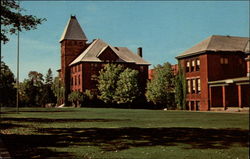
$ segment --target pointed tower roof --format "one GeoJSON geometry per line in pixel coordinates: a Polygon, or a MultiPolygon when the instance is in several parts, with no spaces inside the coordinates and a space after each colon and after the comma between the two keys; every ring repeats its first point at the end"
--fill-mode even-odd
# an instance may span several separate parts
{"type": "Polygon", "coordinates": [[[71,16],[68,22],[60,39],[60,42],[67,39],[68,40],[88,40],[82,29],[75,16],[71,16]]]}

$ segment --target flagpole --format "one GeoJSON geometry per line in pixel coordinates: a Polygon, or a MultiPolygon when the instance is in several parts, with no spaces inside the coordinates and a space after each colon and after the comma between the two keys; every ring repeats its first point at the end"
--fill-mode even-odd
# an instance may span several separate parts
{"type": "MultiPolygon", "coordinates": [[[[2,55],[1,56],[2,47],[2,40],[0,40],[0,79],[2,76],[2,59],[1,61],[2,55]]],[[[1,117],[2,109],[2,105],[0,102],[0,124],[1,122],[1,117]]],[[[2,27],[2,23],[0,26],[0,30],[3,30],[1,29],[2,27]]],[[[3,87],[1,85],[0,83],[0,87],[3,87]]],[[[1,94],[1,93],[0,92],[0,94],[1,94]]]]}
{"type": "MultiPolygon", "coordinates": [[[[19,38],[20,40],[19,31],[20,23],[18,20],[19,25],[18,23],[17,38],[17,72],[16,87],[17,87],[16,90],[17,88],[16,95],[16,113],[19,113],[19,38]]],[[[18,4],[19,8],[18,7],[18,12],[20,12],[20,0],[18,0],[18,4]]]]}

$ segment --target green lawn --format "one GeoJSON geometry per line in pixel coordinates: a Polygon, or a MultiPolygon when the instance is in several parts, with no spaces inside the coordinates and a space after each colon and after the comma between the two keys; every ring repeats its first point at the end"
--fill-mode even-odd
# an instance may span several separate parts
{"type": "Polygon", "coordinates": [[[186,112],[180,111],[144,110],[100,108],[49,108],[22,108],[20,113],[16,114],[5,108],[3,111],[1,122],[1,137],[13,158],[51,158],[55,157],[62,158],[78,158],[85,159],[102,158],[155,159],[183,159],[181,158],[190,159],[230,159],[248,159],[248,149],[249,114],[245,113],[186,112]]]}

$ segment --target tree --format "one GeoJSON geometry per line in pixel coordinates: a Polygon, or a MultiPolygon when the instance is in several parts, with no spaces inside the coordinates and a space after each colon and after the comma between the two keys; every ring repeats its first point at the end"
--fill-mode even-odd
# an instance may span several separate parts
{"type": "Polygon", "coordinates": [[[56,98],[53,92],[52,87],[53,81],[53,77],[51,69],[49,69],[45,77],[45,84],[43,85],[43,89],[42,93],[43,91],[42,98],[42,104],[45,105],[49,103],[54,103],[56,102],[56,98]]]}
{"type": "Polygon", "coordinates": [[[16,34],[18,30],[20,31],[27,30],[36,29],[38,24],[40,24],[47,19],[43,18],[37,18],[36,16],[30,15],[25,15],[20,12],[25,11],[22,7],[21,9],[20,6],[15,0],[1,0],[1,33],[0,40],[4,43],[8,42],[9,41],[9,37],[8,39],[7,34],[16,34]]]}
{"type": "Polygon", "coordinates": [[[154,75],[152,80],[147,83],[147,90],[145,95],[146,95],[147,100],[152,102],[155,104],[159,104],[165,107],[169,108],[174,107],[175,103],[174,96],[174,76],[172,71],[171,64],[167,62],[168,63],[164,63],[163,66],[159,65],[158,66],[154,68],[154,75]]]}
{"type": "Polygon", "coordinates": [[[80,107],[80,103],[84,101],[84,97],[86,96],[82,95],[84,94],[78,91],[74,91],[70,93],[68,97],[68,100],[73,103],[75,107],[80,107]]]}
{"type": "Polygon", "coordinates": [[[49,68],[45,77],[45,84],[47,84],[52,85],[53,83],[53,77],[52,70],[49,68]]]}
{"type": "Polygon", "coordinates": [[[115,93],[117,86],[117,82],[120,74],[123,70],[122,66],[120,65],[111,64],[107,64],[100,72],[100,74],[98,78],[98,86],[97,84],[100,94],[99,99],[103,100],[106,103],[114,103],[115,101],[114,96],[115,98],[115,93]]]}
{"type": "Polygon", "coordinates": [[[14,87],[15,80],[14,79],[14,75],[8,66],[2,61],[1,64],[0,82],[0,105],[3,106],[10,106],[15,104],[16,90],[14,87]]]}
{"type": "Polygon", "coordinates": [[[36,71],[30,71],[28,75],[28,79],[25,79],[20,85],[19,96],[20,94],[21,103],[25,104],[29,106],[37,106],[44,105],[43,90],[44,86],[43,81],[44,81],[43,76],[42,74],[36,71]]]}
{"type": "Polygon", "coordinates": [[[184,74],[182,66],[179,63],[178,66],[179,70],[177,76],[175,78],[175,99],[177,104],[177,108],[181,110],[185,110],[186,108],[186,85],[185,74],[184,74]]]}
{"type": "Polygon", "coordinates": [[[57,105],[59,105],[63,103],[64,96],[64,92],[65,90],[64,86],[59,77],[55,77],[54,80],[54,81],[51,87],[54,94],[57,99],[57,105]]]}
{"type": "Polygon", "coordinates": [[[131,104],[140,94],[138,84],[138,76],[139,72],[136,70],[134,70],[127,68],[119,75],[119,78],[117,82],[117,87],[115,91],[115,94],[114,99],[118,104],[127,103],[131,104]]]}
{"type": "Polygon", "coordinates": [[[32,82],[27,79],[24,79],[24,81],[19,83],[19,97],[20,103],[22,106],[26,106],[35,105],[35,98],[32,96],[35,94],[35,90],[33,86],[32,87],[32,82]]]}

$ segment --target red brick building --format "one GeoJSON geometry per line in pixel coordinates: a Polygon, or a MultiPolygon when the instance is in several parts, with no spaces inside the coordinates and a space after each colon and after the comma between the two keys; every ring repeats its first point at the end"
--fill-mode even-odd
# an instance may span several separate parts
{"type": "Polygon", "coordinates": [[[225,110],[230,107],[250,107],[250,80],[249,73],[250,69],[249,58],[250,55],[249,50],[249,38],[228,36],[219,36],[215,35],[208,38],[182,53],[182,54],[176,57],[184,69],[187,83],[187,94],[186,98],[187,104],[187,109],[192,110],[201,110],[203,111],[220,108],[225,110]]]}
{"type": "Polygon", "coordinates": [[[135,54],[126,47],[114,47],[106,43],[100,39],[95,39],[89,43],[87,38],[77,20],[75,16],[71,16],[67,24],[60,40],[61,48],[61,62],[60,77],[65,87],[65,103],[68,95],[71,91],[79,91],[83,92],[86,90],[90,90],[95,93],[97,92],[97,78],[99,75],[99,71],[104,68],[105,64],[110,63],[120,64],[124,66],[124,67],[128,67],[139,71],[139,86],[143,92],[144,92],[148,75],[148,69],[149,63],[142,59],[142,48],[138,48],[138,54],[135,54]]]}

